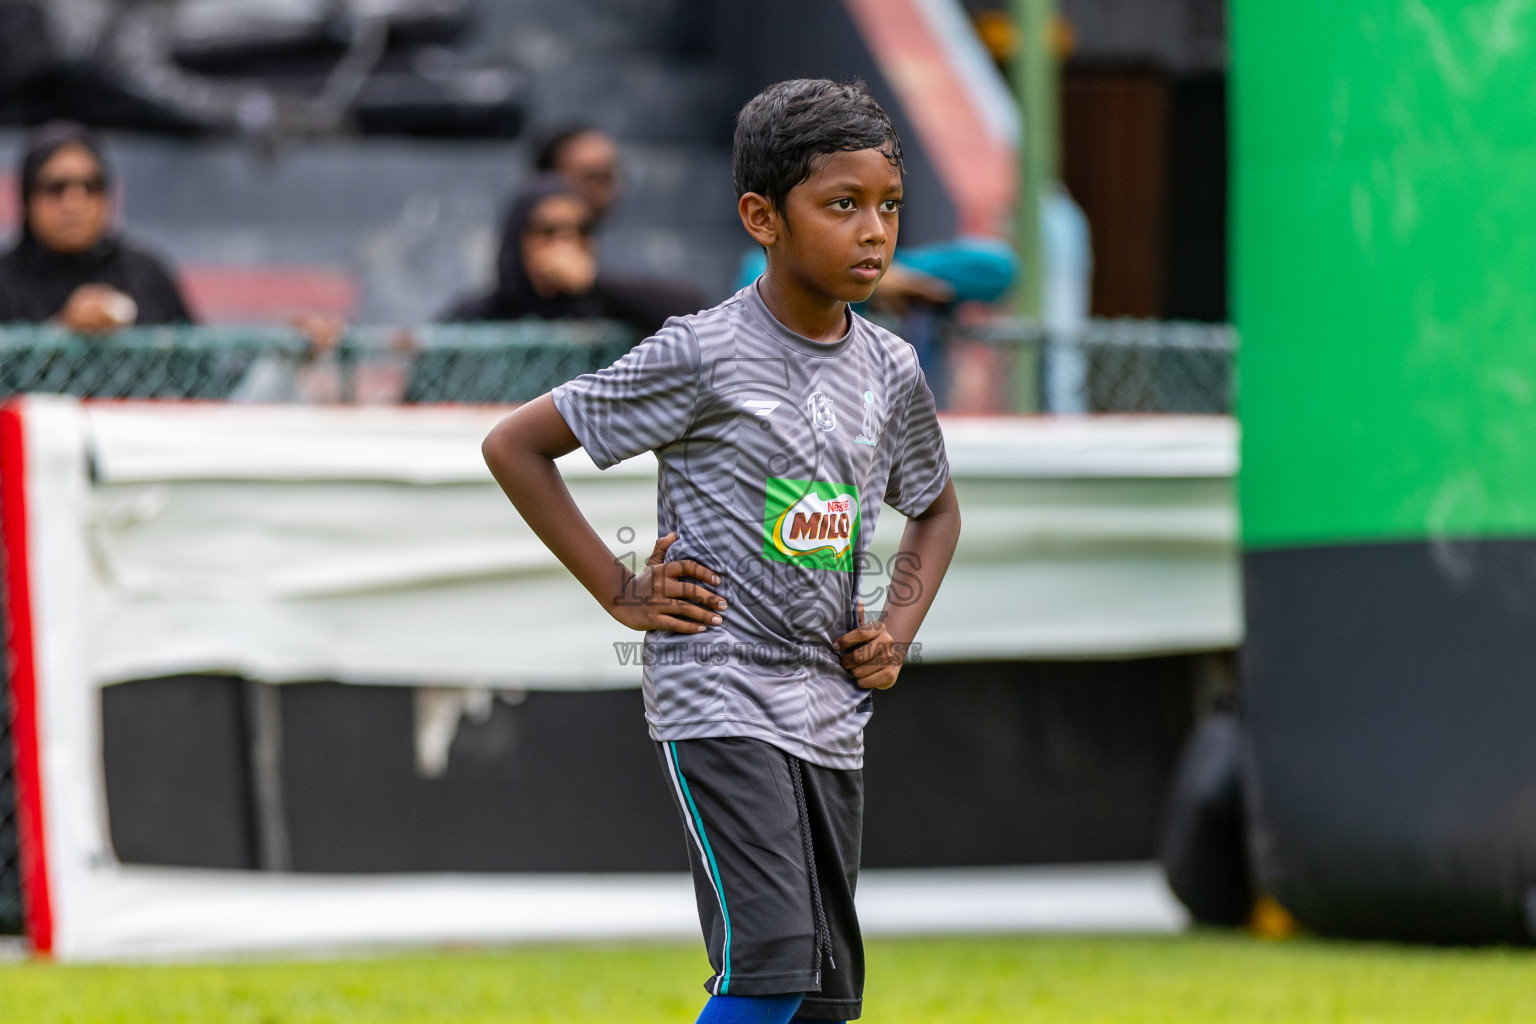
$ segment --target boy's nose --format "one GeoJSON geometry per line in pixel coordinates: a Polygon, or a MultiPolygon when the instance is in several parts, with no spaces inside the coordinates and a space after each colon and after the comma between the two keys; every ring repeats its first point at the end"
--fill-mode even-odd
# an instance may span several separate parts
{"type": "Polygon", "coordinates": [[[864,218],[860,226],[860,239],[862,243],[879,245],[885,242],[887,233],[883,219],[876,213],[864,218]]]}

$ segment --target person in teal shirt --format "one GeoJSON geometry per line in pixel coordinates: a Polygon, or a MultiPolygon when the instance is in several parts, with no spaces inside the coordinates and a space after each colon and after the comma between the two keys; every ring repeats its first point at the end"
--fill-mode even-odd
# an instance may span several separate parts
{"type": "MultiPolygon", "coordinates": [[[[949,241],[903,249],[882,280],[872,300],[897,312],[904,312],[917,303],[938,306],[967,301],[993,302],[1001,298],[1012,284],[1018,272],[1018,260],[1010,245],[1002,240],[978,236],[963,236],[949,241]]],[[[755,280],[766,269],[766,257],[760,249],[754,248],[743,255],[733,291],[738,291],[755,280]]]]}
{"type": "MultiPolygon", "coordinates": [[[[941,331],[940,311],[953,304],[966,301],[995,302],[1004,295],[1017,277],[1019,261],[1011,246],[1002,240],[979,236],[963,236],[948,241],[903,249],[891,263],[868,304],[903,318],[901,332],[916,350],[920,365],[942,407],[948,404],[947,348],[941,331]]],[[[752,249],[743,255],[735,286],[736,292],[752,283],[766,270],[766,258],[761,249],[752,249]]]]}

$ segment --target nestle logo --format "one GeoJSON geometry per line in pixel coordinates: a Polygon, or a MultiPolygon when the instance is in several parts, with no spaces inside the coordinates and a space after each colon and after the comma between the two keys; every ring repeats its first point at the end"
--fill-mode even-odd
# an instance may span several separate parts
{"type": "Polygon", "coordinates": [[[852,572],[851,552],[857,539],[860,508],[857,488],[847,484],[769,477],[765,483],[764,542],[763,554],[766,559],[833,571],[852,572]]]}

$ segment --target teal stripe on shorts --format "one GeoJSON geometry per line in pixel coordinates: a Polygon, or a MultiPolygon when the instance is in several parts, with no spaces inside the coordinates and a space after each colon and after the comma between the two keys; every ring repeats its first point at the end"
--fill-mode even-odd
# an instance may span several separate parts
{"type": "Polygon", "coordinates": [[[695,830],[704,853],[721,909],[724,926],[724,945],[722,957],[722,972],[717,995],[727,995],[731,971],[730,953],[731,949],[731,924],[720,874],[704,825],[678,761],[675,741],[666,744],[678,783],[694,823],[695,830]]]}

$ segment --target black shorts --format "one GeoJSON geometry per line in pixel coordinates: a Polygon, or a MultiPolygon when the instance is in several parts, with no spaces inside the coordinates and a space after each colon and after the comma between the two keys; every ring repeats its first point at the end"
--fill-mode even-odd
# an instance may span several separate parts
{"type": "Polygon", "coordinates": [[[745,996],[808,993],[798,1013],[806,1018],[849,1021],[860,1016],[864,973],[863,949],[854,903],[862,831],[863,771],[827,769],[798,759],[759,739],[728,737],[657,743],[670,787],[683,818],[701,924],[714,976],[704,985],[711,994],[745,996]]]}

